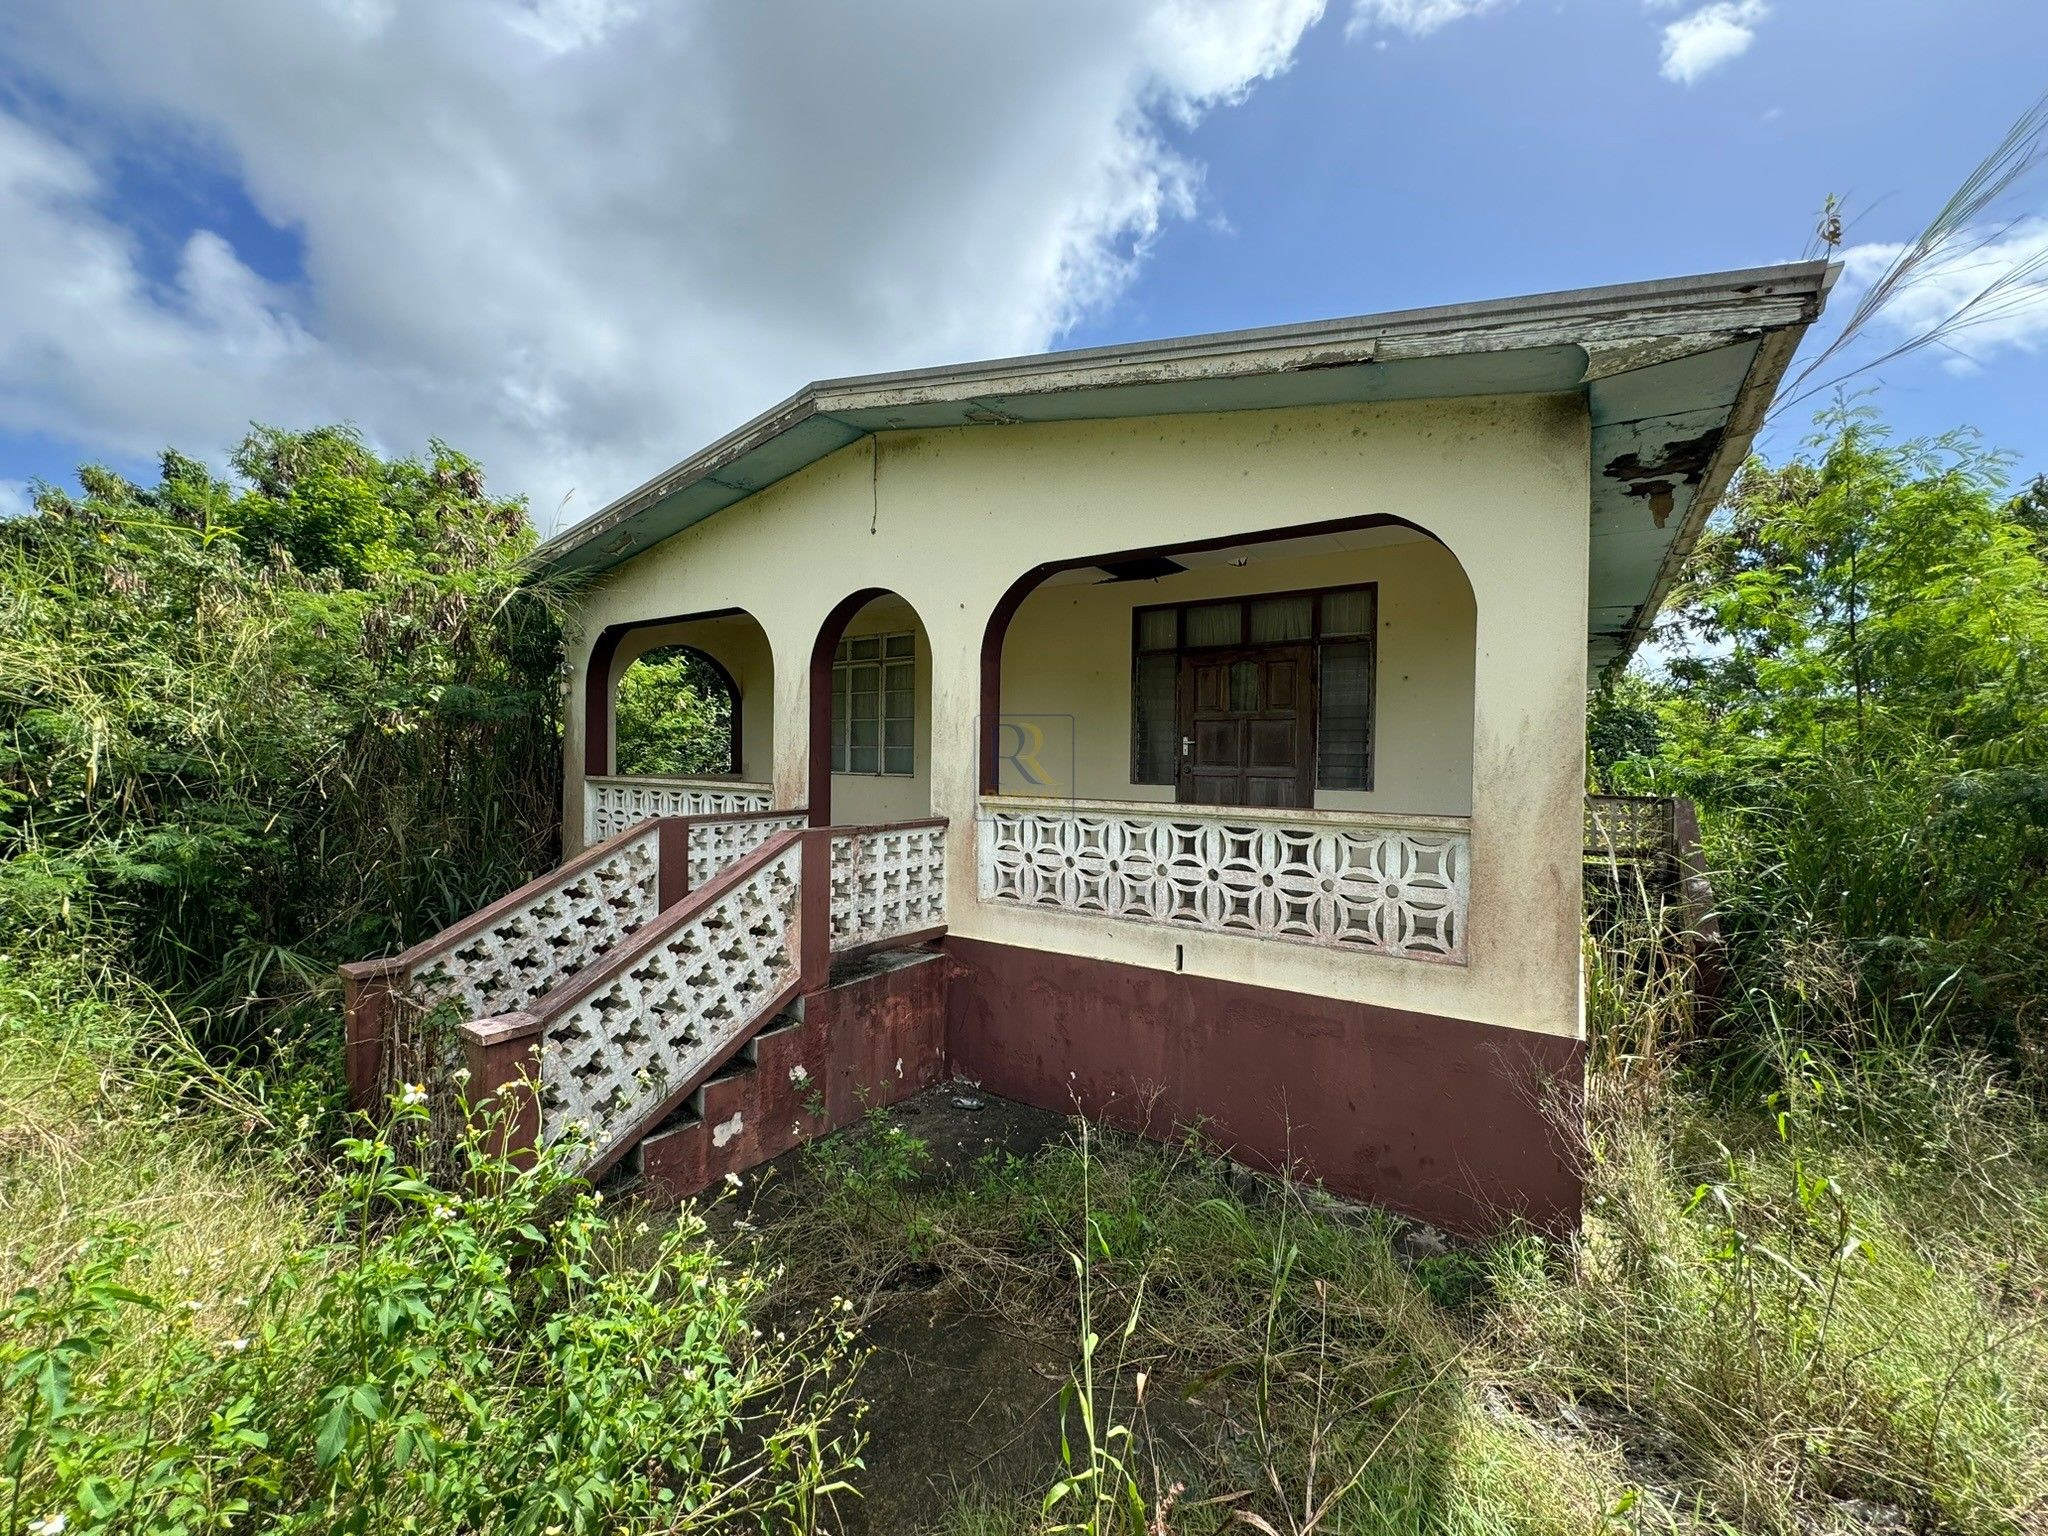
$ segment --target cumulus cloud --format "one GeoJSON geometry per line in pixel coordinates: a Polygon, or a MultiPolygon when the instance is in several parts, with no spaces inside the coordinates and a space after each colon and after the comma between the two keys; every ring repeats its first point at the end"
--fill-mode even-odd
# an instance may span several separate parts
{"type": "Polygon", "coordinates": [[[253,418],[285,424],[352,418],[385,447],[416,448],[432,433],[479,455],[499,489],[527,491],[544,528],[579,516],[813,377],[1037,349],[1120,289],[1164,226],[1198,211],[1201,170],[1169,147],[1162,128],[1225,107],[1285,68],[1325,0],[1051,0],[1026,8],[817,1],[774,8],[629,0],[325,0],[287,8],[253,0],[136,8],[117,0],[29,0],[0,13],[0,58],[40,110],[0,119],[0,429],[78,441],[97,451],[219,450],[253,418]],[[236,180],[263,217],[301,242],[303,273],[268,281],[216,230],[198,227],[166,258],[143,239],[162,210],[136,209],[116,157],[170,180],[195,162],[236,180]]]}
{"type": "Polygon", "coordinates": [[[1661,72],[1665,78],[1686,85],[1746,52],[1755,40],[1757,26],[1769,15],[1765,0],[1715,0],[1667,24],[1663,30],[1661,72]]]}
{"type": "MultiPolygon", "coordinates": [[[[2048,218],[2029,218],[1993,230],[1959,231],[1934,258],[1917,268],[1892,294],[1870,323],[1879,340],[1895,345],[1938,331],[1952,371],[1969,372],[2002,350],[2036,354],[2048,349],[2048,218]]],[[[1875,283],[1906,249],[1901,244],[1864,243],[1843,250],[1843,285],[1853,293],[1875,283]]]]}
{"type": "Polygon", "coordinates": [[[1346,25],[1347,36],[1355,37],[1377,30],[1396,30],[1419,36],[1430,34],[1451,23],[1511,5],[1515,0],[1353,0],[1351,14],[1346,25]]]}

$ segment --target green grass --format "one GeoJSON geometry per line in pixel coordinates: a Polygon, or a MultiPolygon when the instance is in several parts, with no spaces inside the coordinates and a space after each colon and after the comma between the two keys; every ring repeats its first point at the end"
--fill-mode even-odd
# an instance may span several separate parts
{"type": "Polygon", "coordinates": [[[280,1125],[279,1103],[206,1066],[168,1013],[121,978],[48,957],[0,960],[0,1522],[0,1532],[366,1531],[593,1532],[621,1529],[808,1530],[857,1458],[861,1438],[846,1389],[857,1355],[840,1318],[782,1312],[765,1327],[765,1276],[718,1258],[693,1211],[632,1222],[545,1159],[522,1175],[493,1155],[485,1123],[446,1183],[401,1165],[383,1140],[348,1139],[316,1158],[313,1117],[280,1125]]]}
{"type": "MultiPolygon", "coordinates": [[[[982,1308],[1053,1338],[1095,1331],[1095,1425],[1031,1487],[969,1488],[941,1528],[956,1533],[1043,1531],[1083,1512],[1073,1497],[1042,1513],[1041,1496],[1106,1443],[1164,1529],[1459,1533],[1646,1529],[1781,1532],[1843,1528],[1855,1501],[1889,1508],[1914,1529],[2003,1534],[2040,1529],[2048,1501],[2048,1129],[1980,1060],[1935,1053],[1871,1059],[1851,1073],[1790,1052],[1770,1101],[1729,1107],[1686,1085],[1607,1075],[1596,1082],[1588,1209],[1582,1239],[1562,1245],[1528,1234],[1411,1260],[1394,1219],[1338,1207],[1297,1183],[1255,1179],[1206,1154],[1103,1133],[941,1177],[900,1141],[871,1136],[814,1158],[809,1185],[760,1236],[794,1296],[850,1286],[866,1307],[911,1284],[925,1306],[982,1308]],[[1161,1393],[1192,1395],[1234,1429],[1212,1464],[1190,1473],[1153,1424],[1161,1393]],[[1072,1255],[1088,1254],[1086,1301],[1072,1255]]],[[[1089,1530],[1139,1529],[1109,1508],[1081,1522],[1089,1530]]]]}

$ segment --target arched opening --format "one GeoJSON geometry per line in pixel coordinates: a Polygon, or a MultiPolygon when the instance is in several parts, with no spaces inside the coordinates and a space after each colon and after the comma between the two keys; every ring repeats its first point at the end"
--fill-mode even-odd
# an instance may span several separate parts
{"type": "Polygon", "coordinates": [[[1123,551],[1037,568],[1013,585],[991,617],[982,646],[980,792],[1056,799],[1463,816],[1471,812],[1475,611],[1471,588],[1455,555],[1425,529],[1401,519],[1375,516],[1156,549],[1123,551]]]}
{"type": "Polygon", "coordinates": [[[741,776],[744,715],[739,685],[729,670],[712,655],[686,644],[671,644],[646,651],[625,666],[614,689],[612,762],[617,775],[631,777],[741,776]]]}
{"type": "Polygon", "coordinates": [[[931,651],[923,623],[907,600],[885,589],[866,589],[849,595],[828,614],[815,641],[810,668],[809,806],[813,824],[873,825],[921,818],[931,814],[931,651]]]}
{"type": "Polygon", "coordinates": [[[742,609],[627,622],[606,628],[596,639],[585,671],[583,699],[584,844],[599,841],[645,816],[771,809],[773,801],[774,739],[774,671],[772,651],[762,625],[742,609]]]}

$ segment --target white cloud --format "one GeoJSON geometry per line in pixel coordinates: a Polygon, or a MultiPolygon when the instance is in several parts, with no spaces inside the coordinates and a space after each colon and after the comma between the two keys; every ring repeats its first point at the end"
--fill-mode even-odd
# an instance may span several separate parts
{"type": "Polygon", "coordinates": [[[1379,29],[1400,30],[1415,36],[1427,35],[1449,24],[1513,4],[1515,0],[1352,0],[1352,10],[1346,26],[1346,37],[1357,37],[1379,29]]]}
{"type": "Polygon", "coordinates": [[[0,479],[0,520],[25,515],[31,510],[31,489],[27,482],[9,479],[0,479]]]}
{"type": "Polygon", "coordinates": [[[1668,79],[1688,86],[1705,74],[1745,53],[1754,41],[1757,27],[1769,14],[1764,0],[1715,0],[1666,25],[1663,32],[1661,73],[1668,79]]]}
{"type": "MultiPolygon", "coordinates": [[[[1895,345],[1937,330],[1962,313],[1940,343],[1952,371],[1969,372],[2000,351],[2048,352],[2048,218],[2036,217],[1993,230],[1962,231],[1897,289],[1870,323],[1879,340],[1895,345]],[[1980,303],[1974,301],[1995,285],[1996,291],[1980,303]]],[[[1842,250],[1844,288],[1858,293],[1876,282],[1906,248],[1900,244],[1866,243],[1842,250]]]]}
{"type": "Polygon", "coordinates": [[[251,0],[136,8],[117,0],[35,0],[0,11],[0,55],[55,111],[0,120],[0,428],[76,440],[99,452],[222,451],[252,418],[287,425],[352,418],[385,447],[416,450],[431,433],[479,455],[500,490],[527,490],[543,527],[585,513],[811,378],[1041,348],[1126,282],[1159,230],[1196,212],[1201,172],[1166,145],[1160,124],[1195,121],[1285,69],[1325,0],[1046,0],[1029,8],[817,1],[774,8],[603,0],[332,0],[287,7],[251,0]],[[264,280],[217,232],[196,230],[159,272],[137,234],[162,212],[117,205],[109,166],[114,153],[172,179],[193,154],[238,179],[261,214],[303,241],[304,276],[284,286],[264,280]]]}

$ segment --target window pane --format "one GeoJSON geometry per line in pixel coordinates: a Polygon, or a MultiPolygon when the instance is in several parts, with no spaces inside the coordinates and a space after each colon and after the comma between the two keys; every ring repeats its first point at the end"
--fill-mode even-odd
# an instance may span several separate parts
{"type": "Polygon", "coordinates": [[[908,775],[914,773],[914,753],[912,748],[906,745],[901,747],[892,746],[885,749],[884,773],[897,775],[908,775]]]}
{"type": "Polygon", "coordinates": [[[1133,783],[1157,784],[1174,782],[1177,774],[1175,697],[1176,665],[1173,653],[1141,655],[1136,660],[1133,696],[1133,783]]]}
{"type": "Polygon", "coordinates": [[[881,636],[862,636],[849,641],[850,655],[855,661],[877,659],[881,653],[881,636]]]}
{"type": "Polygon", "coordinates": [[[913,745],[913,723],[907,718],[893,718],[885,721],[883,727],[883,740],[885,745],[891,747],[909,747],[913,745]]]}
{"type": "Polygon", "coordinates": [[[843,638],[835,647],[835,661],[842,662],[848,659],[850,652],[850,642],[843,638]]]}
{"type": "Polygon", "coordinates": [[[888,665],[885,670],[886,686],[892,690],[910,690],[914,685],[914,670],[910,663],[895,662],[888,665]]]}
{"type": "Polygon", "coordinates": [[[1191,607],[1185,610],[1185,642],[1189,647],[1204,646],[1233,645],[1241,643],[1241,604],[1230,602],[1191,607]]]}
{"type": "Polygon", "coordinates": [[[911,657],[914,651],[914,640],[911,634],[906,633],[885,637],[884,654],[890,657],[911,657]]]}
{"type": "Polygon", "coordinates": [[[1372,701],[1371,644],[1364,640],[1321,645],[1318,747],[1320,787],[1331,789],[1371,789],[1372,701]]]}
{"type": "Polygon", "coordinates": [[[850,772],[862,774],[873,774],[879,772],[879,749],[872,745],[864,747],[855,744],[849,751],[850,772]]]}
{"type": "Polygon", "coordinates": [[[1352,635],[1362,636],[1370,632],[1372,617],[1372,589],[1362,587],[1329,592],[1322,595],[1321,632],[1324,637],[1352,635]]]}
{"type": "Polygon", "coordinates": [[[850,743],[856,753],[865,748],[871,748],[879,743],[880,724],[876,720],[855,718],[850,725],[850,743]]]}
{"type": "Polygon", "coordinates": [[[841,738],[834,741],[831,751],[831,771],[838,773],[843,773],[847,771],[847,754],[844,740],[841,738]]]}
{"type": "Polygon", "coordinates": [[[1250,638],[1253,643],[1264,644],[1308,640],[1311,630],[1311,598],[1305,595],[1255,599],[1250,608],[1250,638]]]}
{"type": "Polygon", "coordinates": [[[1177,642],[1177,610],[1170,608],[1155,608],[1141,611],[1138,616],[1137,637],[1138,649],[1146,651],[1173,649],[1177,642]]]}
{"type": "Polygon", "coordinates": [[[893,720],[899,720],[908,723],[913,717],[914,707],[912,694],[907,690],[891,690],[884,695],[884,717],[893,720]]]}
{"type": "Polygon", "coordinates": [[[1247,660],[1234,663],[1230,668],[1229,685],[1229,707],[1232,711],[1249,712],[1259,710],[1259,663],[1247,660]]]}

